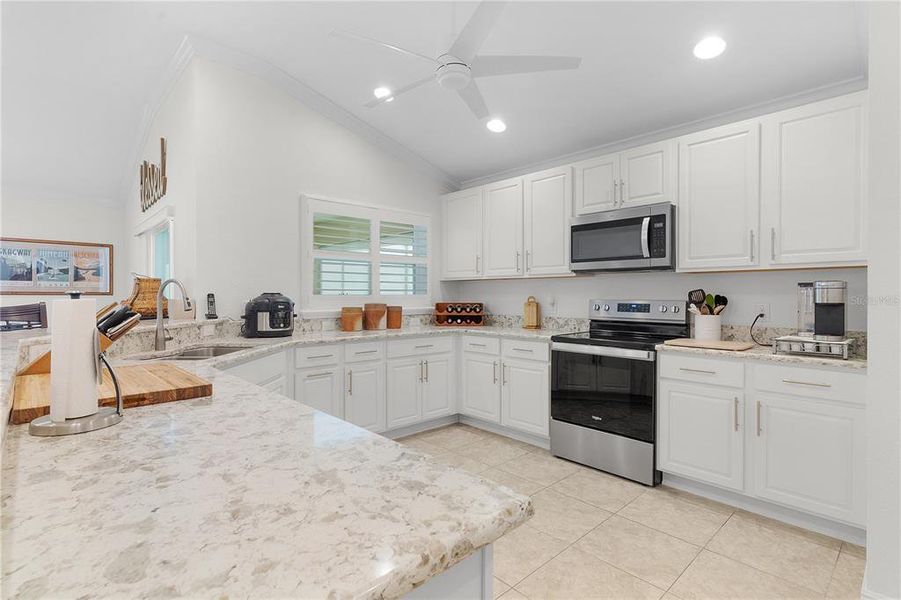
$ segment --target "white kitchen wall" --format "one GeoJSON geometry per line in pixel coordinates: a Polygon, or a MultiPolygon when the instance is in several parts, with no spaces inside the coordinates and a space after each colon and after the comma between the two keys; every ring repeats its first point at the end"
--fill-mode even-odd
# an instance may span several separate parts
{"type": "Polygon", "coordinates": [[[687,299],[687,291],[700,287],[709,293],[717,293],[727,296],[729,304],[723,315],[724,323],[749,326],[756,314],[756,303],[768,304],[771,312],[769,320],[758,322],[761,327],[792,327],[796,324],[797,282],[836,279],[848,281],[849,298],[847,329],[852,330],[866,330],[866,268],[849,269],[687,274],[667,272],[621,273],[603,273],[570,278],[519,280],[496,280],[447,283],[450,300],[484,301],[488,310],[496,314],[521,314],[526,297],[534,295],[541,305],[542,316],[587,317],[589,298],[687,299]]]}
{"type": "MultiPolygon", "coordinates": [[[[435,277],[440,263],[438,227],[440,185],[269,83],[253,75],[206,59],[196,57],[156,117],[145,151],[148,158],[156,157],[159,136],[169,139],[169,191],[166,202],[175,208],[176,240],[190,240],[194,248],[177,247],[175,254],[175,276],[184,280],[191,295],[202,300],[209,291],[216,294],[220,316],[240,317],[246,301],[264,291],[279,291],[297,300],[300,296],[300,195],[305,193],[431,214],[433,220],[432,237],[435,277]],[[194,171],[196,181],[183,184],[177,178],[179,173],[194,171]]],[[[146,262],[141,248],[135,248],[136,267],[146,262]]],[[[134,228],[140,216],[132,212],[129,219],[134,228]]],[[[436,277],[435,296],[443,294],[436,277]]]]}
{"type": "MultiPolygon", "coordinates": [[[[113,244],[114,274],[114,294],[110,296],[95,296],[99,305],[104,305],[127,294],[130,288],[127,236],[124,232],[125,210],[119,199],[85,198],[71,196],[53,192],[20,189],[4,185],[0,205],[0,235],[10,237],[104,243],[113,244]]],[[[0,305],[6,306],[45,301],[48,306],[48,317],[52,322],[52,300],[65,297],[63,294],[55,295],[0,295],[0,305]]]]}

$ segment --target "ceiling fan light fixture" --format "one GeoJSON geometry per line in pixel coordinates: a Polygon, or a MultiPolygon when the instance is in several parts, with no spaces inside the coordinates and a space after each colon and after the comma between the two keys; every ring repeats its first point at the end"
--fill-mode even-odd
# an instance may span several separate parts
{"type": "Polygon", "coordinates": [[[380,99],[388,97],[392,95],[391,90],[387,87],[381,86],[374,89],[373,93],[376,99],[380,99]]]}
{"type": "Polygon", "coordinates": [[[472,78],[470,67],[465,64],[458,62],[449,62],[440,66],[436,72],[436,80],[441,87],[451,90],[460,90],[468,86],[472,78]]]}
{"type": "Polygon", "coordinates": [[[487,129],[493,133],[501,133],[505,131],[507,127],[504,121],[498,118],[491,118],[486,124],[487,129]]]}
{"type": "Polygon", "coordinates": [[[726,43],[720,36],[708,36],[699,41],[694,47],[693,52],[695,57],[699,59],[706,60],[714,58],[723,53],[726,47],[726,43]]]}

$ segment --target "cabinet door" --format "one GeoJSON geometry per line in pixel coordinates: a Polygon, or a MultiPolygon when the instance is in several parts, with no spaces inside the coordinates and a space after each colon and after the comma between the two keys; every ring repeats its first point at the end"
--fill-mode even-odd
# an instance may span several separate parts
{"type": "Polygon", "coordinates": [[[501,423],[505,426],[542,436],[549,436],[549,367],[547,363],[532,361],[504,360],[502,368],[502,390],[501,423]]]}
{"type": "Polygon", "coordinates": [[[463,352],[463,388],[461,413],[467,415],[494,422],[500,422],[500,357],[463,352]]]}
{"type": "Polygon", "coordinates": [[[618,154],[611,154],[573,164],[574,174],[574,208],[576,216],[614,209],[620,200],[618,195],[620,174],[618,154]]]}
{"type": "Polygon", "coordinates": [[[678,244],[677,263],[680,270],[733,268],[759,265],[759,184],[760,180],[759,125],[757,121],[749,121],[718,128],[683,137],[679,141],[679,177],[678,244]]]}
{"type": "Polygon", "coordinates": [[[672,139],[662,142],[643,146],[622,152],[620,159],[622,186],[620,206],[635,206],[659,202],[676,202],[676,149],[672,139]]]}
{"type": "Polygon", "coordinates": [[[752,414],[759,424],[752,436],[755,468],[754,493],[760,497],[799,509],[863,526],[865,522],[865,475],[864,409],[839,405],[797,397],[758,393],[752,414]]]}
{"type": "Polygon", "coordinates": [[[572,168],[566,167],[559,169],[553,169],[530,175],[525,178],[524,201],[524,237],[525,257],[524,268],[527,276],[570,274],[569,257],[569,219],[571,211],[572,185],[572,168]]]}
{"type": "Polygon", "coordinates": [[[455,413],[454,399],[453,356],[449,355],[431,355],[425,357],[424,366],[424,375],[422,387],[422,419],[430,419],[455,413]]]}
{"type": "Polygon", "coordinates": [[[483,207],[484,217],[483,239],[484,257],[484,276],[491,277],[518,276],[523,272],[522,234],[523,230],[523,206],[522,179],[516,179],[485,186],[483,207]]]}
{"type": "Polygon", "coordinates": [[[388,360],[387,369],[387,412],[386,425],[388,430],[417,423],[421,420],[421,382],[423,370],[422,360],[415,358],[388,360]]]}
{"type": "Polygon", "coordinates": [[[295,375],[295,400],[314,408],[343,419],[343,407],[342,370],[336,367],[329,369],[320,369],[298,370],[295,375]]]}
{"type": "Polygon", "coordinates": [[[660,470],[739,491],[743,490],[743,455],[742,414],[743,396],[741,392],[708,386],[677,383],[660,379],[658,388],[657,462],[660,470]]]}
{"type": "Polygon", "coordinates": [[[860,93],[777,113],[764,120],[763,138],[766,256],[772,265],[864,264],[866,259],[866,223],[865,93],[860,93]]]}
{"type": "Polygon", "coordinates": [[[385,393],[385,363],[377,361],[352,364],[346,367],[345,420],[359,426],[375,432],[385,431],[386,414],[385,393]]]}
{"type": "Polygon", "coordinates": [[[482,212],[482,188],[469,189],[445,196],[443,202],[444,278],[475,278],[480,276],[481,268],[482,212]]]}

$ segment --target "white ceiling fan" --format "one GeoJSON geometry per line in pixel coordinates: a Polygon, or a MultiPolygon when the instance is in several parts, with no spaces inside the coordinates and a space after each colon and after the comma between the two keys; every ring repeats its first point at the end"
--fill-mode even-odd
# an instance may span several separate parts
{"type": "MultiPolygon", "coordinates": [[[[444,89],[456,91],[475,116],[481,120],[489,117],[490,113],[475,80],[481,77],[576,69],[580,66],[581,58],[560,56],[476,55],[496,23],[507,2],[483,0],[447,52],[434,58],[355,33],[334,29],[331,34],[373,44],[429,62],[436,69],[429,76],[393,90],[382,88],[376,89],[376,98],[364,104],[371,108],[393,100],[403,94],[434,81],[444,89]]],[[[498,124],[493,121],[489,125],[489,129],[503,131],[503,123],[498,124]]]]}

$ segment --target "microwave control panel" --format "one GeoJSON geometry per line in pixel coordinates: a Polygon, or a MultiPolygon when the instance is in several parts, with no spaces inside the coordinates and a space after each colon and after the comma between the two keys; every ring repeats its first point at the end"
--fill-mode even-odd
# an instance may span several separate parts
{"type": "Polygon", "coordinates": [[[665,258],[667,255],[666,215],[652,215],[650,219],[648,236],[649,240],[648,244],[651,258],[665,258]]]}

